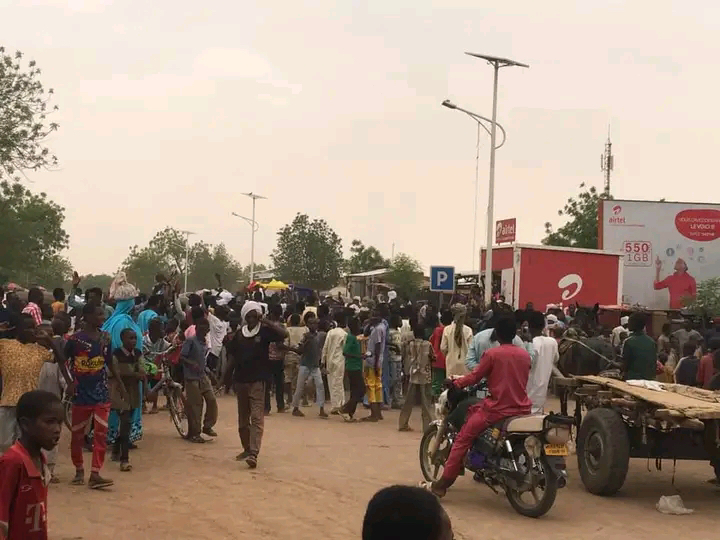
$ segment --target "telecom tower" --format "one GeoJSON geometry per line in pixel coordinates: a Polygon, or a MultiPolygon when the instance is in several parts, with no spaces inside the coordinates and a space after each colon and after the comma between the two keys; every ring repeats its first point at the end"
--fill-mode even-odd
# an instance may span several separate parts
{"type": "Polygon", "coordinates": [[[608,127],[608,138],[605,146],[605,150],[601,157],[601,169],[604,173],[605,177],[604,193],[606,196],[610,195],[611,172],[614,166],[614,157],[612,153],[612,144],[610,138],[610,130],[608,127]]]}

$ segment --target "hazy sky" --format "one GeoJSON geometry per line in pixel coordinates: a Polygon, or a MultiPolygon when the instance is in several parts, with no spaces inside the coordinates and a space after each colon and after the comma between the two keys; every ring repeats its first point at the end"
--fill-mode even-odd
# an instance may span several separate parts
{"type": "MultiPolygon", "coordinates": [[[[472,265],[473,192],[475,171],[475,123],[460,113],[439,106],[445,98],[490,117],[492,70],[487,64],[462,54],[466,50],[508,57],[530,64],[530,69],[508,68],[501,71],[498,120],[508,131],[508,143],[497,152],[496,218],[518,217],[518,241],[539,243],[546,220],[557,222],[557,210],[582,181],[601,186],[600,155],[611,123],[616,162],[612,193],[618,198],[720,201],[720,183],[716,182],[719,77],[715,74],[720,43],[720,3],[711,1],[549,1],[478,2],[471,0],[271,1],[5,0],[1,2],[0,39],[8,50],[18,49],[40,64],[44,85],[55,88],[60,128],[49,143],[60,159],[59,171],[32,174],[31,190],[43,190],[66,208],[66,227],[72,243],[68,255],[80,273],[113,272],[123,260],[131,244],[145,245],[156,231],[168,225],[197,232],[195,239],[224,244],[243,265],[250,262],[250,226],[229,214],[251,215],[251,202],[240,194],[251,190],[269,198],[258,203],[256,261],[268,263],[278,229],[299,212],[326,219],[348,246],[353,237],[376,246],[388,257],[391,251],[410,253],[425,265],[446,264],[469,270],[472,265]]],[[[489,137],[481,138],[478,247],[484,242],[489,137]]]]}

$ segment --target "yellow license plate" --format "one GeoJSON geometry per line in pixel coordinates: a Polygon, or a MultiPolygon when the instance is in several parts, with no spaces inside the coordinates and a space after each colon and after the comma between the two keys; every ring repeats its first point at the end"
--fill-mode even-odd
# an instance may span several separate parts
{"type": "Polygon", "coordinates": [[[567,456],[568,454],[567,446],[564,444],[545,444],[544,447],[545,454],[548,456],[567,456]]]}

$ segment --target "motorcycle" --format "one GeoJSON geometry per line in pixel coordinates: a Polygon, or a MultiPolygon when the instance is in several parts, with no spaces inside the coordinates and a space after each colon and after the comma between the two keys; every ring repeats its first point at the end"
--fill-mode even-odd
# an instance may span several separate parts
{"type": "MultiPolygon", "coordinates": [[[[565,487],[568,478],[565,461],[568,454],[567,444],[574,421],[572,417],[553,414],[541,414],[508,418],[490,427],[477,437],[465,458],[464,467],[473,473],[476,481],[484,483],[498,495],[502,489],[511,505],[520,515],[536,518],[546,514],[554,503],[559,488],[565,487]]],[[[436,405],[436,420],[430,424],[424,433],[420,443],[419,455],[422,474],[429,483],[439,480],[455,439],[464,423],[469,407],[481,401],[480,395],[485,393],[483,387],[477,386],[462,390],[445,390],[440,396],[436,405]]]]}

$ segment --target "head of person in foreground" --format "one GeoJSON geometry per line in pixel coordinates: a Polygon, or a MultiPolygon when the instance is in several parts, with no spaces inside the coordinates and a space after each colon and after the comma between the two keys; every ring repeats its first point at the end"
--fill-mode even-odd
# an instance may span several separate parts
{"type": "Polygon", "coordinates": [[[417,487],[395,485],[380,490],[373,496],[368,505],[363,522],[362,540],[450,540],[454,538],[450,519],[437,498],[427,490],[417,487]]]}

